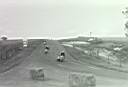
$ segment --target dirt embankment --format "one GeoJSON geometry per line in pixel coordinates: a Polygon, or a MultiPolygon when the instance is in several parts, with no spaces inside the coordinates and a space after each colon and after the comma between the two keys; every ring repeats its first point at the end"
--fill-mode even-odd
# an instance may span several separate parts
{"type": "MultiPolygon", "coordinates": [[[[6,60],[0,62],[0,73],[1,73],[5,72],[18,65],[21,63],[22,63],[22,60],[23,62],[26,57],[27,59],[27,55],[28,56],[32,53],[35,48],[36,50],[36,48],[40,43],[40,41],[36,40],[29,40],[28,47],[27,48],[23,48],[21,50],[17,50],[17,52],[10,58],[9,58],[6,60]]],[[[15,43],[17,43],[16,40],[15,43]]],[[[8,45],[10,44],[9,42],[8,45]]],[[[20,46],[22,47],[22,45],[20,46]]]]}

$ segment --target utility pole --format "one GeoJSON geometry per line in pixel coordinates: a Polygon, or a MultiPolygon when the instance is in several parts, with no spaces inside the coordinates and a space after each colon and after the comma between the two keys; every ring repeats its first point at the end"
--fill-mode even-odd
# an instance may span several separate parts
{"type": "Polygon", "coordinates": [[[92,32],[90,32],[90,37],[92,37],[92,32]]]}

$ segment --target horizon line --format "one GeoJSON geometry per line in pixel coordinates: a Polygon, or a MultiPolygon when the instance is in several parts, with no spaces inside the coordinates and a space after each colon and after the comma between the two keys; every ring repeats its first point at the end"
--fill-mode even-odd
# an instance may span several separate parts
{"type": "MultiPolygon", "coordinates": [[[[63,37],[36,37],[38,36],[32,37],[8,37],[8,39],[51,39],[55,40],[64,39],[74,38],[81,37],[91,37],[87,35],[75,35],[77,36],[73,36],[63,37]]],[[[120,38],[118,37],[123,38],[127,38],[124,36],[114,36],[116,35],[110,36],[95,36],[97,35],[93,36],[95,35],[91,36],[92,37],[105,38],[120,38]]]]}

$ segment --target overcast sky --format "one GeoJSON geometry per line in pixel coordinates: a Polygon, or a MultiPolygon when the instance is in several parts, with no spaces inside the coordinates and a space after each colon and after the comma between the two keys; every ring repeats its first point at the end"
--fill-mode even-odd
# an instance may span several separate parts
{"type": "Polygon", "coordinates": [[[0,0],[0,35],[5,34],[9,36],[10,37],[67,37],[79,35],[89,35],[89,32],[92,32],[93,35],[102,36],[124,36],[124,28],[125,18],[121,12],[123,8],[125,8],[128,4],[128,0],[0,0]]]}

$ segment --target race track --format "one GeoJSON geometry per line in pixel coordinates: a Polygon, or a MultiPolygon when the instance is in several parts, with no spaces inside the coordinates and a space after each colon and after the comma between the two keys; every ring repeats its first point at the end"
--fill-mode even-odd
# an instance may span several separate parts
{"type": "Polygon", "coordinates": [[[95,74],[97,81],[97,87],[128,87],[128,73],[119,72],[115,71],[109,70],[84,63],[80,61],[75,60],[65,49],[62,45],[60,45],[58,41],[49,40],[48,43],[49,47],[50,45],[50,50],[47,56],[44,53],[44,45],[42,44],[39,45],[33,52],[29,57],[23,59],[26,59],[19,65],[8,71],[4,73],[0,74],[0,87],[69,87],[68,84],[68,76],[70,72],[78,72],[91,73],[95,74]],[[30,78],[29,71],[29,70],[34,67],[44,67],[46,76],[45,81],[35,81],[30,78]],[[60,51],[63,51],[61,50],[65,50],[66,54],[66,58],[65,62],[62,63],[56,62],[56,59],[60,51]]]}

